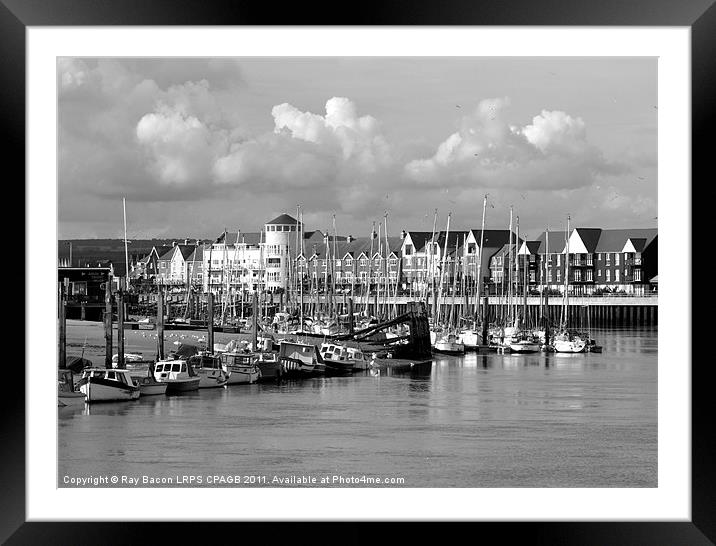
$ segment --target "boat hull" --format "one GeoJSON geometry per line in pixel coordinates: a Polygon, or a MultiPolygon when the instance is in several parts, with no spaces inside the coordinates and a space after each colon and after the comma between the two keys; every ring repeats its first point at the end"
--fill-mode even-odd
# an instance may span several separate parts
{"type": "Polygon", "coordinates": [[[80,380],[80,392],[84,394],[87,403],[135,400],[139,398],[140,394],[140,390],[138,386],[132,387],[126,385],[122,385],[115,381],[92,377],[88,378],[84,378],[80,380]]]}
{"type": "Polygon", "coordinates": [[[535,343],[514,343],[509,345],[510,349],[512,353],[535,353],[540,352],[540,348],[539,344],[535,343]]]}
{"type": "Polygon", "coordinates": [[[433,349],[434,352],[449,355],[463,355],[465,352],[465,346],[460,343],[447,342],[443,342],[437,341],[433,349]]]}
{"type": "Polygon", "coordinates": [[[171,394],[184,392],[195,391],[199,389],[200,378],[196,378],[184,379],[172,379],[161,381],[167,384],[166,394],[171,394]]]}
{"type": "Polygon", "coordinates": [[[59,392],[58,395],[58,407],[80,406],[85,404],[85,394],[81,392],[59,392]]]}
{"type": "Polygon", "coordinates": [[[260,374],[259,367],[254,368],[238,369],[231,369],[226,385],[247,384],[255,383],[259,378],[260,374]]]}
{"type": "Polygon", "coordinates": [[[260,373],[257,381],[262,382],[275,381],[280,379],[282,369],[280,365],[278,360],[274,361],[258,361],[257,363],[260,373]]]}
{"type": "Polygon", "coordinates": [[[582,341],[555,341],[553,344],[554,351],[558,353],[580,353],[585,351],[586,346],[586,342],[582,341]]]}
{"type": "Polygon", "coordinates": [[[146,384],[140,385],[140,389],[141,397],[147,396],[162,395],[166,395],[168,385],[161,383],[150,383],[146,384]]]}

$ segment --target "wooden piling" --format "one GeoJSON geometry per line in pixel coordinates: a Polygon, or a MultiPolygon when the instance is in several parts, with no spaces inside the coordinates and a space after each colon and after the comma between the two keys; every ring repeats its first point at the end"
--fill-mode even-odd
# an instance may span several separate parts
{"type": "Polygon", "coordinates": [[[213,353],[214,343],[214,294],[211,292],[207,292],[207,311],[208,315],[207,322],[208,333],[207,338],[207,350],[213,353]]]}
{"type": "Polygon", "coordinates": [[[487,346],[488,342],[488,315],[489,311],[488,306],[488,297],[483,297],[482,312],[482,344],[487,346]]]}
{"type": "Polygon", "coordinates": [[[108,273],[107,279],[105,285],[105,307],[104,318],[105,340],[105,368],[112,368],[112,344],[113,340],[112,329],[112,297],[111,286],[112,282],[111,273],[108,273]]]}
{"type": "Polygon", "coordinates": [[[60,369],[66,368],[66,290],[63,282],[59,282],[59,308],[58,312],[59,316],[59,350],[58,365],[60,369]]]}
{"type": "Polygon", "coordinates": [[[157,341],[157,360],[164,360],[164,295],[160,286],[157,295],[157,315],[156,319],[157,341]]]}
{"type": "Polygon", "coordinates": [[[353,298],[348,298],[348,313],[349,317],[348,318],[349,334],[353,335],[354,331],[354,317],[353,302],[353,298]]]}
{"type": "Polygon", "coordinates": [[[121,369],[125,369],[126,365],[124,357],[124,347],[125,343],[124,336],[124,296],[123,292],[124,288],[124,278],[119,278],[120,285],[116,295],[117,303],[118,324],[117,328],[118,334],[118,358],[117,367],[121,369]]]}
{"type": "Polygon", "coordinates": [[[252,307],[252,350],[256,352],[258,350],[257,343],[257,339],[258,319],[257,321],[258,307],[257,295],[255,291],[253,294],[252,307]]]}

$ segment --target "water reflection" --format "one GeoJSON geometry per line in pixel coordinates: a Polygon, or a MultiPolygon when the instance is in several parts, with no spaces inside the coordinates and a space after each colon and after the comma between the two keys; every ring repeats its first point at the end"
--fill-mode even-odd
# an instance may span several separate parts
{"type": "Polygon", "coordinates": [[[331,472],[352,474],[405,476],[412,487],[656,487],[657,387],[656,331],[635,333],[615,332],[596,338],[605,347],[602,354],[553,354],[503,355],[470,353],[462,357],[438,357],[430,367],[414,370],[386,370],[379,376],[361,373],[345,377],[327,377],[206,389],[185,395],[146,397],[136,401],[59,409],[59,472],[63,474],[101,474],[112,468],[127,473],[168,475],[198,470],[222,472],[235,467],[258,474],[331,472]]]}

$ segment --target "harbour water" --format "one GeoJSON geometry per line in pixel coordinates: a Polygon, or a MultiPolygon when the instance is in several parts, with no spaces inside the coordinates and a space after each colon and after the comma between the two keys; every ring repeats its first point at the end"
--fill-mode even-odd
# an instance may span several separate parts
{"type": "MultiPolygon", "coordinates": [[[[240,385],[173,396],[151,396],[135,401],[58,409],[58,487],[76,486],[71,478],[116,475],[137,478],[140,486],[153,486],[147,480],[165,481],[161,486],[210,486],[207,476],[248,477],[240,486],[275,487],[302,478],[330,476],[394,479],[393,487],[657,487],[657,329],[592,331],[604,349],[603,354],[467,355],[463,357],[436,357],[430,375],[329,377],[277,384],[240,385]],[[184,476],[203,476],[202,483],[176,483],[184,476]]],[[[68,328],[68,355],[79,355],[86,339],[85,356],[102,367],[104,349],[101,325],[72,321],[68,328]]],[[[154,332],[127,331],[127,351],[155,352],[154,332]]],[[[236,335],[216,334],[216,342],[223,343],[236,335]]],[[[181,335],[167,331],[167,347],[181,335]]],[[[375,482],[358,481],[353,487],[376,487],[375,482]]],[[[340,481],[309,486],[348,486],[340,481]]],[[[183,332],[189,342],[201,332],[183,332]]],[[[129,487],[126,482],[101,486],[129,487]]]]}

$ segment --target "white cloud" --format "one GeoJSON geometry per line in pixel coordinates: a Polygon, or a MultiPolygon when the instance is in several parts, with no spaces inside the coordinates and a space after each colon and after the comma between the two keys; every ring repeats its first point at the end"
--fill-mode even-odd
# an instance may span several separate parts
{"type": "Polygon", "coordinates": [[[432,157],[410,161],[405,167],[405,173],[411,179],[422,184],[436,186],[456,183],[464,186],[501,187],[557,189],[580,187],[592,183],[596,176],[623,172],[625,166],[608,162],[600,151],[587,141],[584,121],[560,111],[543,111],[532,119],[532,123],[521,128],[507,122],[504,116],[510,104],[509,97],[482,100],[473,112],[462,118],[459,129],[440,144],[432,157]]]}

